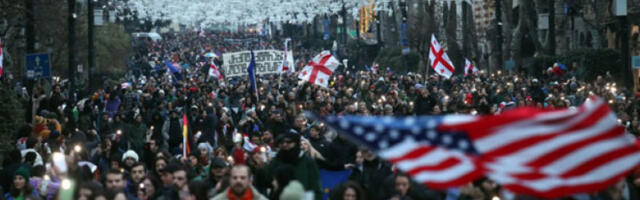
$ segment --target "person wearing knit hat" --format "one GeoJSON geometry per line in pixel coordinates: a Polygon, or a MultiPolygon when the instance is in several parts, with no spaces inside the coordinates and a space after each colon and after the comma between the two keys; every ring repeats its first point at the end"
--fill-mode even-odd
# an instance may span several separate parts
{"type": "Polygon", "coordinates": [[[276,155],[271,161],[267,167],[268,172],[274,173],[276,169],[284,165],[294,165],[295,177],[304,187],[308,191],[312,191],[316,197],[316,199],[320,199],[322,196],[320,180],[320,176],[316,162],[310,157],[302,152],[300,143],[301,139],[299,134],[291,133],[287,133],[280,135],[276,145],[277,145],[279,150],[276,155]]]}
{"type": "Polygon", "coordinates": [[[125,167],[130,168],[137,162],[138,162],[139,158],[136,152],[132,150],[129,150],[125,152],[122,157],[122,162],[123,162],[125,167]]]}
{"type": "Polygon", "coordinates": [[[28,197],[34,197],[38,195],[37,191],[33,189],[29,182],[30,174],[28,166],[21,166],[14,172],[13,179],[11,187],[9,191],[4,197],[6,199],[25,199],[28,197]]]}
{"type": "Polygon", "coordinates": [[[305,195],[305,193],[304,188],[300,182],[296,180],[292,180],[284,189],[279,197],[280,200],[297,200],[302,199],[305,195]]]}

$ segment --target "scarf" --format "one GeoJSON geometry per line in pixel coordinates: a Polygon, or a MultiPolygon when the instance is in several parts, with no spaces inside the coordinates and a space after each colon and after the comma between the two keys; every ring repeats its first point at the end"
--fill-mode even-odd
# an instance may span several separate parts
{"type": "Polygon", "coordinates": [[[245,193],[240,198],[236,197],[233,193],[231,189],[228,189],[227,196],[229,200],[252,200],[253,198],[253,194],[251,188],[247,188],[245,191],[245,193]]]}

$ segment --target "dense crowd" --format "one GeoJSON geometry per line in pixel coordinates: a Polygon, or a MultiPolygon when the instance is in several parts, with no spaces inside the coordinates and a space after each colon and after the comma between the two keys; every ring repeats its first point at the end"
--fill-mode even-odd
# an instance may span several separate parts
{"type": "MultiPolygon", "coordinates": [[[[509,194],[489,179],[483,178],[462,187],[443,191],[432,190],[412,181],[408,175],[396,171],[392,164],[378,158],[375,152],[357,146],[326,127],[305,117],[301,112],[308,111],[322,115],[387,115],[396,116],[452,114],[493,115],[514,107],[531,106],[543,108],[572,108],[582,103],[591,95],[597,95],[607,100],[623,125],[634,135],[640,135],[638,114],[640,95],[618,86],[612,77],[604,75],[589,83],[576,76],[577,63],[561,72],[550,69],[535,77],[520,73],[482,70],[476,74],[467,76],[459,75],[447,80],[437,75],[397,74],[381,65],[375,71],[350,71],[342,67],[334,73],[328,89],[300,81],[295,72],[260,76],[257,81],[258,94],[253,93],[246,77],[230,78],[219,81],[206,75],[211,61],[222,67],[223,60],[204,55],[210,52],[220,53],[247,50],[250,45],[255,49],[282,49],[282,42],[245,34],[188,32],[167,34],[162,41],[140,41],[129,73],[119,80],[107,81],[104,88],[84,96],[70,96],[66,86],[54,83],[49,92],[37,85],[31,93],[21,92],[17,94],[29,108],[31,120],[14,133],[16,141],[14,151],[5,157],[1,176],[3,192],[4,199],[55,199],[65,194],[74,199],[319,199],[328,193],[330,199],[360,200],[367,199],[457,199],[528,198],[509,194]],[[319,169],[336,171],[352,170],[349,180],[329,190],[322,189],[319,169]],[[180,73],[167,72],[165,60],[182,65],[180,73]],[[183,135],[186,128],[189,156],[185,156],[183,135]]],[[[578,195],[570,197],[576,199],[634,199],[639,191],[640,179],[634,175],[600,193],[578,195]]],[[[303,66],[318,50],[293,45],[297,68],[303,66]]]]}

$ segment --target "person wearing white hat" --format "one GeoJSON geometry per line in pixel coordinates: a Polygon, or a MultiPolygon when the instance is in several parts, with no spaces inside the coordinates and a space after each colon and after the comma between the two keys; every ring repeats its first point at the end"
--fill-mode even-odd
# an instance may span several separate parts
{"type": "Polygon", "coordinates": [[[129,169],[134,166],[133,165],[139,161],[139,157],[137,153],[136,152],[132,150],[129,150],[125,152],[122,157],[122,161],[125,167],[125,168],[129,169]]]}

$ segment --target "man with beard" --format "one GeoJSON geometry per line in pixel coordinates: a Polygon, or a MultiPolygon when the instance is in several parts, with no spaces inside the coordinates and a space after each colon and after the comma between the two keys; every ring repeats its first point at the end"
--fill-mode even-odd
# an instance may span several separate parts
{"type": "Polygon", "coordinates": [[[314,160],[302,152],[300,148],[300,135],[293,133],[285,133],[278,138],[277,143],[279,150],[276,156],[267,167],[268,172],[271,174],[275,174],[276,169],[283,165],[287,165],[295,166],[295,173],[294,175],[295,179],[301,182],[307,191],[312,191],[316,200],[322,199],[321,184],[318,166],[316,164],[314,160]]]}
{"type": "Polygon", "coordinates": [[[258,192],[251,184],[252,180],[252,176],[249,167],[245,165],[236,165],[231,169],[230,182],[230,187],[223,192],[215,196],[212,200],[267,200],[267,198],[258,192]]]}

